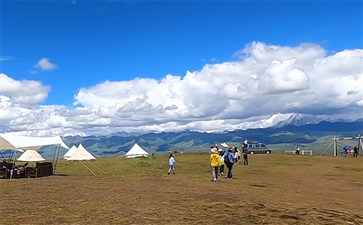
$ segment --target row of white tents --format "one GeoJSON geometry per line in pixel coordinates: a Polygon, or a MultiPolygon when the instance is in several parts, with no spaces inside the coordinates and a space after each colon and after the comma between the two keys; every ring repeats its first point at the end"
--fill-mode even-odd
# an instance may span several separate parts
{"type": "MultiPolygon", "coordinates": [[[[78,147],[74,146],[70,148],[64,143],[60,136],[50,137],[29,137],[19,136],[8,134],[0,134],[0,150],[17,150],[24,153],[16,160],[27,162],[38,162],[46,160],[40,155],[38,151],[41,147],[46,146],[58,146],[54,153],[53,159],[54,167],[54,173],[57,164],[59,151],[60,147],[68,150],[63,158],[69,161],[78,161],[89,170],[92,174],[96,175],[92,170],[85,165],[82,161],[87,161],[94,167],[105,173],[104,171],[94,165],[89,161],[97,159],[80,143],[78,147]]],[[[148,157],[150,153],[146,152],[142,147],[140,147],[136,142],[132,147],[123,157],[129,158],[144,157],[148,157]]]]}
{"type": "MultiPolygon", "coordinates": [[[[96,158],[81,144],[77,147],[73,145],[71,149],[65,144],[60,136],[48,137],[29,137],[19,136],[8,134],[0,134],[0,150],[25,150],[25,151],[18,160],[23,161],[44,161],[44,158],[37,152],[41,147],[46,146],[52,146],[50,145],[61,147],[68,150],[66,154],[64,155],[64,159],[71,160],[95,160],[96,158]]],[[[141,147],[136,143],[132,147],[132,148],[123,156],[127,158],[144,157],[148,157],[149,153],[147,152],[141,147]]]]}
{"type": "MultiPolygon", "coordinates": [[[[95,160],[96,158],[90,153],[88,151],[82,144],[79,144],[78,148],[74,145],[67,151],[63,157],[64,159],[72,161],[75,160],[95,160]]],[[[131,149],[124,155],[124,157],[129,158],[144,157],[148,157],[150,153],[146,152],[142,147],[140,147],[136,142],[131,149]]]]}

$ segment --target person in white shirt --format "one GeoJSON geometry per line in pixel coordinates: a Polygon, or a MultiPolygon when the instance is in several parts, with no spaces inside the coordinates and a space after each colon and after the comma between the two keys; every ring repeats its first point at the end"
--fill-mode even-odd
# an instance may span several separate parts
{"type": "Polygon", "coordinates": [[[243,143],[243,148],[247,148],[248,143],[247,138],[246,138],[243,143]]]}
{"type": "Polygon", "coordinates": [[[173,154],[171,153],[169,157],[169,166],[168,175],[170,175],[171,171],[174,175],[175,173],[175,164],[176,162],[173,154]]]}

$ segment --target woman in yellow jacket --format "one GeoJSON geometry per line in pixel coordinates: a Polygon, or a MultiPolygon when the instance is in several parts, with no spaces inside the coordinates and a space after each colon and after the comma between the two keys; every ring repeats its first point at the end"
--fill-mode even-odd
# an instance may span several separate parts
{"type": "Polygon", "coordinates": [[[211,148],[210,163],[210,164],[212,168],[212,181],[216,182],[218,178],[218,169],[220,165],[220,156],[219,156],[217,148],[216,149],[213,145],[211,148]]]}

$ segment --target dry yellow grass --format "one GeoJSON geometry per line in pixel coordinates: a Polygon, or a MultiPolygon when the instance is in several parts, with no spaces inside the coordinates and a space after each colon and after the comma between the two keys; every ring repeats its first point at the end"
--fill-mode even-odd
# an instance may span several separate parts
{"type": "Polygon", "coordinates": [[[282,154],[260,155],[250,155],[250,166],[239,164],[235,167],[233,180],[219,179],[217,183],[211,182],[210,168],[208,164],[209,154],[198,153],[176,154],[177,175],[167,175],[167,155],[159,156],[155,159],[139,159],[107,158],[99,159],[92,163],[108,173],[104,174],[89,164],[84,163],[97,174],[96,178],[78,162],[59,161],[57,169],[57,175],[49,177],[6,180],[0,179],[0,191],[2,202],[0,206],[0,224],[135,224],[363,224],[363,158],[354,158],[286,155],[282,154]]]}

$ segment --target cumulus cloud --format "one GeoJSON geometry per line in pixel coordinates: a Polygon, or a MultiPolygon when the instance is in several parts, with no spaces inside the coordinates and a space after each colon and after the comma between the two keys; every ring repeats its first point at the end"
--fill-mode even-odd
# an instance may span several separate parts
{"type": "Polygon", "coordinates": [[[271,45],[259,42],[253,42],[237,53],[239,57],[237,61],[206,65],[198,71],[189,71],[182,75],[166,75],[163,79],[138,78],[127,81],[106,81],[90,87],[82,87],[75,95],[75,108],[59,106],[25,105],[25,98],[40,95],[31,102],[38,103],[47,95],[49,89],[34,81],[16,81],[5,75],[0,76],[7,84],[1,100],[4,129],[21,130],[26,128],[28,132],[43,133],[59,133],[63,135],[77,134],[84,135],[94,134],[98,135],[124,131],[131,132],[197,130],[210,132],[215,131],[267,127],[287,118],[292,113],[299,113],[334,119],[356,119],[362,117],[363,93],[361,86],[363,82],[363,70],[362,65],[363,49],[346,50],[330,55],[321,47],[315,44],[303,44],[296,47],[271,45]],[[23,84],[34,84],[33,92],[23,92],[22,96],[17,94],[23,84]]]}
{"type": "Polygon", "coordinates": [[[183,77],[179,76],[167,75],[163,80],[143,79],[137,79],[125,82],[105,82],[92,87],[82,88],[75,97],[78,104],[91,108],[95,111],[107,111],[109,115],[119,117],[126,117],[136,120],[145,120],[150,114],[154,120],[166,121],[183,120],[202,120],[225,119],[231,118],[244,119],[251,117],[281,113],[305,112],[314,113],[350,106],[350,110],[362,110],[355,108],[362,99],[362,92],[357,85],[362,82],[362,50],[346,50],[327,57],[325,50],[314,44],[305,44],[295,47],[268,45],[258,42],[253,42],[242,51],[243,57],[238,61],[204,66],[200,71],[187,72],[183,77]]]}
{"type": "Polygon", "coordinates": [[[40,82],[36,81],[26,80],[18,81],[13,79],[5,74],[0,74],[0,96],[8,96],[8,99],[11,99],[11,102],[15,103],[26,104],[36,104],[41,102],[47,97],[49,90],[50,92],[50,87],[42,85],[40,82]]]}
{"type": "Polygon", "coordinates": [[[48,58],[43,58],[38,61],[38,62],[35,66],[35,68],[42,69],[40,70],[46,71],[50,71],[56,69],[58,66],[55,64],[51,62],[50,61],[48,58]]]}
{"type": "Polygon", "coordinates": [[[276,60],[272,61],[271,65],[266,68],[265,72],[261,78],[260,82],[258,83],[259,89],[263,90],[267,93],[285,93],[307,89],[309,88],[309,76],[305,72],[300,69],[296,68],[296,61],[295,57],[290,59],[287,59],[281,62],[276,60]]]}

